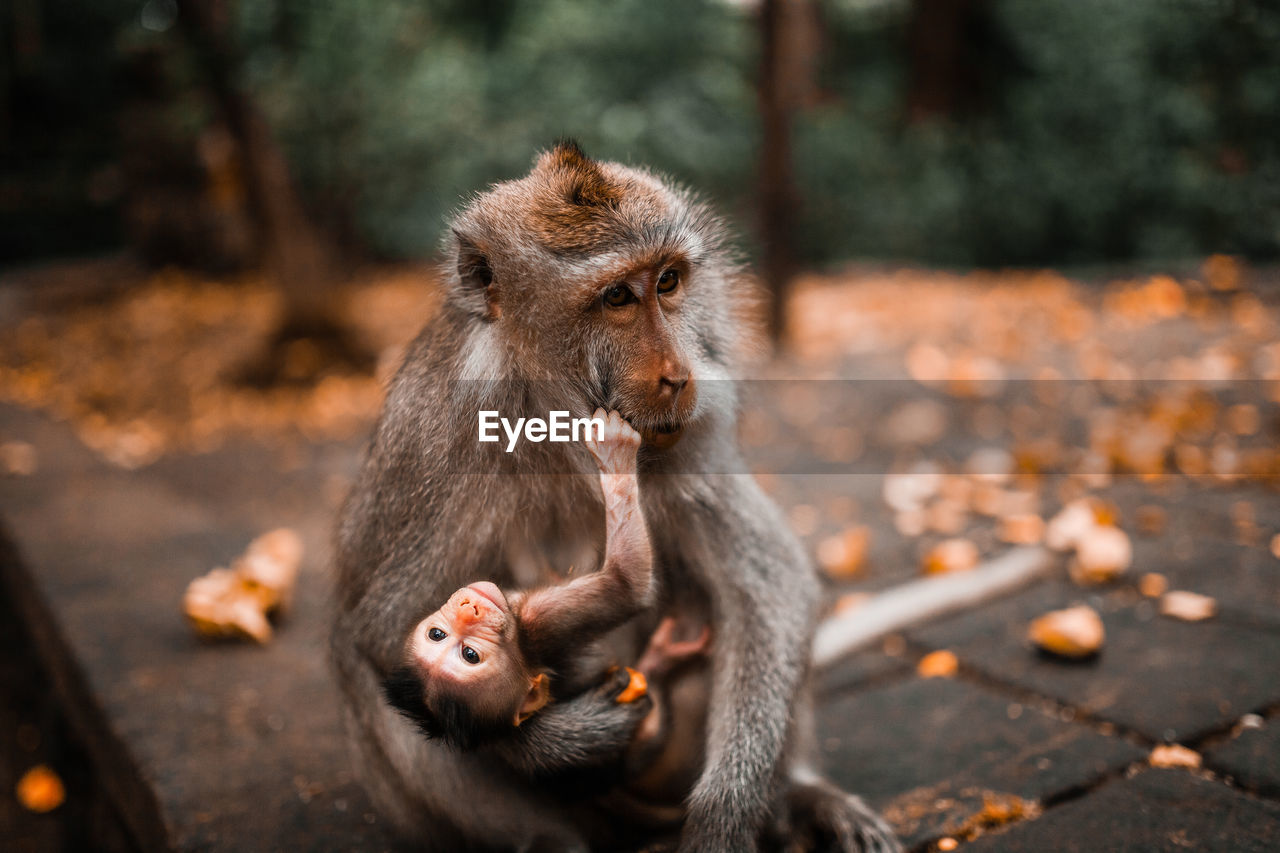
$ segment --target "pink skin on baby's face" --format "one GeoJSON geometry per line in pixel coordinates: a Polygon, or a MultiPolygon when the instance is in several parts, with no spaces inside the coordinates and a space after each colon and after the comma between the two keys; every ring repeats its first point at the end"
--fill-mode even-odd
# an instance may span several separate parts
{"type": "Polygon", "coordinates": [[[511,617],[510,605],[501,590],[491,582],[479,582],[457,590],[440,609],[424,618],[414,629],[409,646],[412,661],[430,675],[465,683],[484,681],[498,668],[510,667],[511,663],[506,647],[514,638],[514,621],[511,617]]]}

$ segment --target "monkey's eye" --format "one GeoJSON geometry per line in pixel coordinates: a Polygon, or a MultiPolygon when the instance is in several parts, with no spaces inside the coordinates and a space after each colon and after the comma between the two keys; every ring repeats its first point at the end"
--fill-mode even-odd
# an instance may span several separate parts
{"type": "Polygon", "coordinates": [[[605,304],[611,307],[620,307],[634,301],[634,296],[629,288],[622,284],[614,284],[605,291],[603,297],[605,304]]]}
{"type": "Polygon", "coordinates": [[[461,650],[462,658],[468,663],[473,665],[479,663],[481,659],[480,655],[476,650],[469,646],[464,645],[461,650]]]}
{"type": "Polygon", "coordinates": [[[434,642],[438,642],[446,638],[447,634],[439,628],[434,627],[429,629],[428,634],[428,638],[434,642]]]}
{"type": "Polygon", "coordinates": [[[662,294],[669,293],[675,290],[679,284],[680,278],[679,272],[675,269],[667,269],[661,275],[658,280],[656,289],[658,293],[662,294]]]}

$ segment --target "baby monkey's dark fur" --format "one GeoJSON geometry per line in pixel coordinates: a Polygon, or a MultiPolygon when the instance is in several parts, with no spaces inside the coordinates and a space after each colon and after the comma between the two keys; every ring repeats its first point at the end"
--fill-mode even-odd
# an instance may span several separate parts
{"type": "MultiPolygon", "coordinates": [[[[551,701],[577,695],[603,681],[607,673],[599,644],[606,635],[650,609],[655,603],[652,549],[641,506],[635,459],[642,439],[617,413],[596,412],[600,427],[586,437],[586,445],[598,463],[606,516],[604,556],[600,570],[531,590],[502,590],[495,586],[464,587],[416,625],[405,642],[406,665],[396,668],[383,683],[384,696],[428,737],[438,738],[458,749],[473,749],[507,735],[551,701]]],[[[651,652],[666,662],[679,646],[665,642],[651,652]]],[[[616,670],[619,662],[607,661],[616,670]]]]}

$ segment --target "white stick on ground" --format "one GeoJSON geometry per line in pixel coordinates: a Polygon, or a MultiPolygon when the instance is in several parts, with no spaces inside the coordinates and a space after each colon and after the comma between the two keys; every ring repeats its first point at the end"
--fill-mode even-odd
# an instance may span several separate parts
{"type": "Polygon", "coordinates": [[[877,594],[864,604],[846,613],[828,619],[818,627],[813,644],[813,662],[819,668],[830,665],[843,656],[872,644],[889,634],[926,620],[936,618],[969,608],[1019,587],[1049,570],[1056,562],[1052,553],[1042,547],[1023,547],[1014,549],[970,571],[925,578],[905,583],[877,594]]]}

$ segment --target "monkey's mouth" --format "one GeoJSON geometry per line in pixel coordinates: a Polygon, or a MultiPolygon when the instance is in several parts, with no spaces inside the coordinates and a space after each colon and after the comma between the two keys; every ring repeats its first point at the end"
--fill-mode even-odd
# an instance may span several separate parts
{"type": "Polygon", "coordinates": [[[482,581],[468,585],[465,589],[486,601],[505,614],[509,606],[500,588],[490,582],[482,581]]]}
{"type": "Polygon", "coordinates": [[[644,399],[633,401],[623,398],[604,408],[616,408],[636,431],[640,433],[644,446],[658,450],[665,450],[675,445],[687,429],[698,418],[697,393],[691,382],[686,392],[681,394],[677,401],[652,401],[644,399]]]}
{"type": "Polygon", "coordinates": [[[672,421],[648,425],[639,430],[645,444],[664,450],[676,444],[681,438],[684,428],[684,423],[672,421]]]}

